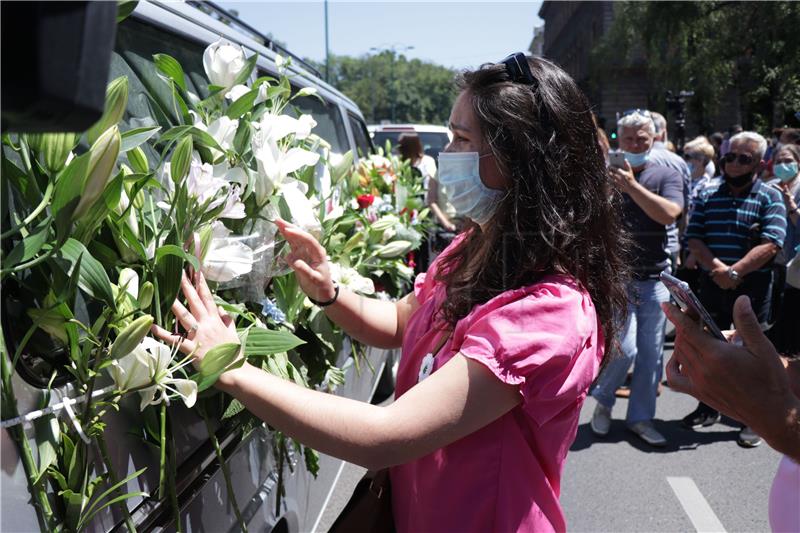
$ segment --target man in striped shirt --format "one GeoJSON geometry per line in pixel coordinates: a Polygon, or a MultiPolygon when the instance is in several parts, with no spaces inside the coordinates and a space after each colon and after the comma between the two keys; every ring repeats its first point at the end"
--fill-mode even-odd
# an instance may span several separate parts
{"type": "MultiPolygon", "coordinates": [[[[786,212],[780,193],[755,177],[765,166],[763,159],[767,146],[766,140],[759,134],[752,132],[743,132],[731,137],[729,150],[723,158],[724,181],[716,188],[707,189],[695,199],[686,234],[689,248],[705,272],[700,281],[699,297],[720,329],[731,329],[733,305],[738,296],[747,295],[760,322],[766,323],[769,317],[772,276],[771,263],[783,244],[786,233],[786,212]]],[[[719,420],[719,413],[701,402],[696,410],[683,419],[685,425],[693,428],[712,425],[719,420]]],[[[762,439],[744,427],[739,437],[739,445],[750,447],[759,445],[762,439]]]]}

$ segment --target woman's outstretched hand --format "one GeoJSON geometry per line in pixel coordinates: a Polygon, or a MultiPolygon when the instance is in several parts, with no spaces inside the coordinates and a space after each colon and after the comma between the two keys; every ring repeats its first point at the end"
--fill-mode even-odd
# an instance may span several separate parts
{"type": "Polygon", "coordinates": [[[318,241],[309,233],[296,226],[281,219],[276,219],[276,224],[281,234],[291,246],[291,252],[287,257],[288,264],[295,272],[301,288],[307,296],[315,300],[327,301],[333,298],[335,294],[335,288],[332,281],[326,251],[318,241]]]}
{"type": "Polygon", "coordinates": [[[176,299],[172,306],[172,310],[179,322],[187,333],[185,337],[170,332],[156,325],[152,326],[153,334],[169,345],[176,344],[184,354],[193,354],[195,364],[198,364],[209,350],[219,344],[240,342],[233,319],[222,308],[217,306],[213,296],[201,272],[195,272],[193,284],[184,272],[181,282],[181,289],[187,301],[188,309],[180,301],[176,299]]]}

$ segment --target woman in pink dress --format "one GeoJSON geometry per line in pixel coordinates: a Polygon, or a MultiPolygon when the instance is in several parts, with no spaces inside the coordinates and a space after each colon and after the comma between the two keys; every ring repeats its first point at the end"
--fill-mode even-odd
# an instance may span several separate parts
{"type": "MultiPolygon", "coordinates": [[[[299,387],[246,364],[222,375],[217,385],[274,427],[314,449],[372,469],[390,468],[395,526],[399,532],[564,531],[567,525],[559,502],[561,475],[567,452],[576,434],[580,409],[614,338],[618,316],[626,309],[624,235],[615,207],[617,195],[610,184],[588,102],[571,78],[553,63],[519,53],[458,77],[459,93],[449,120],[454,139],[439,159],[439,179],[456,211],[473,222],[415,282],[413,292],[395,303],[366,298],[336,286],[331,280],[325,251],[313,237],[291,224],[279,220],[278,227],[293,249],[289,258],[303,291],[352,337],[370,346],[402,349],[395,402],[383,408],[299,387]]],[[[188,309],[177,301],[172,309],[189,334],[186,340],[156,328],[157,335],[167,342],[181,342],[181,349],[199,358],[218,342],[238,342],[231,320],[220,315],[200,274],[193,282],[185,278],[182,285],[188,309]]]]}

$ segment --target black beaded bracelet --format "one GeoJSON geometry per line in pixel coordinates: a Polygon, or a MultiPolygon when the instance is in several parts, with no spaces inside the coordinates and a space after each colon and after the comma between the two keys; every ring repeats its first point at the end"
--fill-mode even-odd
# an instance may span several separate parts
{"type": "Polygon", "coordinates": [[[320,307],[326,307],[331,305],[337,301],[339,294],[340,289],[338,284],[334,283],[334,287],[335,291],[333,298],[327,301],[322,302],[315,300],[309,296],[309,300],[314,304],[320,307]]]}

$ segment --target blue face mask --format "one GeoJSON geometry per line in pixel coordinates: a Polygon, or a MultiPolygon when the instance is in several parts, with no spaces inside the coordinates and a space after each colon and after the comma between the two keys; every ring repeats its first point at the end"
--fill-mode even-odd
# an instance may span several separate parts
{"type": "Polygon", "coordinates": [[[694,173],[695,167],[694,163],[692,162],[687,162],[687,165],[690,175],[694,173]]]}
{"type": "Polygon", "coordinates": [[[504,193],[501,191],[488,188],[482,181],[479,174],[479,161],[481,157],[477,152],[440,152],[439,159],[438,180],[442,187],[445,195],[458,214],[469,218],[480,225],[487,224],[504,193]]]}
{"type": "Polygon", "coordinates": [[[787,163],[775,164],[773,172],[774,174],[780,181],[785,182],[791,181],[798,173],[798,162],[793,162],[791,163],[787,163]]]}
{"type": "Polygon", "coordinates": [[[649,159],[650,151],[639,153],[623,152],[626,160],[632,168],[636,168],[641,167],[645,165],[649,159]]]}

